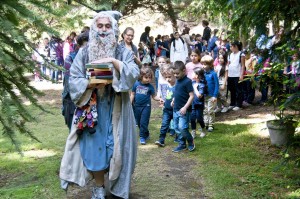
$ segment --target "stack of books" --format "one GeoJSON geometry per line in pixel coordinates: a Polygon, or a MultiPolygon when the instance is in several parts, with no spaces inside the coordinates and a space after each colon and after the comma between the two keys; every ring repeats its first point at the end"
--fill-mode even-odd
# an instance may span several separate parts
{"type": "Polygon", "coordinates": [[[113,75],[112,69],[113,65],[110,63],[103,63],[99,64],[89,63],[87,64],[86,65],[86,71],[87,69],[86,76],[88,80],[89,78],[90,84],[110,84],[112,83],[113,75]]]}

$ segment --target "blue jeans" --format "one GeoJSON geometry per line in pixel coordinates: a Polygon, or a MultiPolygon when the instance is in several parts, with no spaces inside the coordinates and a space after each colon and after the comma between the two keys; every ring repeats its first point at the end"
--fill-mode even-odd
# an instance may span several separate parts
{"type": "Polygon", "coordinates": [[[140,134],[139,132],[140,137],[145,138],[147,138],[149,136],[149,132],[148,128],[151,112],[151,106],[135,106],[134,109],[134,113],[137,124],[140,130],[140,134]]]}
{"type": "Polygon", "coordinates": [[[203,115],[204,105],[194,105],[194,108],[192,109],[191,118],[191,126],[192,130],[195,130],[196,128],[196,119],[199,124],[200,124],[201,128],[204,128],[205,127],[203,115]]]}
{"type": "Polygon", "coordinates": [[[159,140],[160,142],[164,142],[166,135],[170,128],[170,124],[172,119],[173,119],[173,110],[169,110],[165,108],[164,107],[163,112],[162,122],[161,126],[159,140]]]}
{"type": "Polygon", "coordinates": [[[178,136],[179,144],[179,145],[184,146],[186,146],[186,141],[187,141],[189,145],[193,143],[193,138],[189,131],[189,130],[190,112],[187,111],[185,115],[181,115],[179,111],[174,111],[173,113],[174,129],[178,136]]]}

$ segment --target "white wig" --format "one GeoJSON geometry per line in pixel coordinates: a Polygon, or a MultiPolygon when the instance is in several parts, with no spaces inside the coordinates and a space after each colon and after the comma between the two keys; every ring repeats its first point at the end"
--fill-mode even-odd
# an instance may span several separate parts
{"type": "Polygon", "coordinates": [[[112,28],[114,35],[116,38],[116,40],[118,40],[119,32],[118,24],[118,20],[122,17],[122,14],[120,12],[116,11],[101,11],[94,16],[91,27],[91,31],[89,33],[89,38],[95,38],[97,35],[98,28],[96,23],[99,18],[109,18],[110,22],[111,22],[112,28]]]}

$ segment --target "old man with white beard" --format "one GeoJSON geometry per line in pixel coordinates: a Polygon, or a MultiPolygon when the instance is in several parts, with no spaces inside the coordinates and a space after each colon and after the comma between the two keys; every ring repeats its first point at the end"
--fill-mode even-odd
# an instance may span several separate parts
{"type": "Polygon", "coordinates": [[[117,40],[119,35],[119,31],[117,21],[121,16],[120,12],[112,11],[104,11],[97,14],[94,19],[91,26],[88,45],[80,49],[71,67],[69,85],[70,83],[70,95],[75,104],[80,107],[86,104],[90,98],[93,91],[96,90],[97,96],[98,123],[95,127],[97,133],[91,134],[86,131],[80,137],[76,134],[77,126],[73,124],[65,146],[65,152],[61,164],[60,172],[61,184],[64,189],[67,189],[69,182],[77,184],[84,187],[91,178],[95,179],[96,185],[93,189],[92,194],[92,199],[104,199],[105,195],[104,182],[104,174],[108,171],[108,187],[105,188],[114,195],[123,198],[129,198],[131,176],[134,170],[136,159],[136,152],[137,148],[134,118],[128,92],[129,91],[139,75],[139,69],[134,60],[134,56],[132,52],[124,47],[118,45],[117,40]],[[86,77],[86,70],[85,65],[90,62],[95,63],[111,63],[113,66],[113,84],[89,84],[89,80],[86,77]]]}

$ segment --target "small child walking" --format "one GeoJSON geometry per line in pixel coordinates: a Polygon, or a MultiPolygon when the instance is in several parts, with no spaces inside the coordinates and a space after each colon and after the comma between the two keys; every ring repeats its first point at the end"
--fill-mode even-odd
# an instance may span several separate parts
{"type": "Polygon", "coordinates": [[[190,56],[191,62],[187,63],[186,66],[186,71],[187,77],[191,79],[192,81],[194,72],[193,70],[196,68],[198,68],[202,67],[201,62],[200,64],[201,56],[201,52],[197,49],[195,49],[191,51],[191,55],[190,56]]]}
{"type": "Polygon", "coordinates": [[[219,80],[219,94],[217,100],[217,107],[215,110],[215,112],[217,112],[221,111],[222,113],[226,113],[228,110],[229,103],[227,101],[227,78],[228,74],[227,63],[227,55],[225,54],[219,54],[218,61],[219,64],[216,66],[215,70],[218,76],[219,80]]]}
{"type": "Polygon", "coordinates": [[[178,136],[179,145],[171,151],[175,152],[179,152],[187,149],[192,152],[195,148],[194,140],[192,136],[189,131],[189,125],[191,109],[191,105],[194,97],[192,82],[186,75],[186,69],[184,63],[181,61],[176,61],[174,64],[174,75],[177,80],[175,86],[175,90],[174,97],[172,102],[173,106],[173,111],[174,129],[178,136]],[[188,142],[188,146],[186,146],[186,141],[188,142]]]}
{"type": "Polygon", "coordinates": [[[140,70],[140,75],[138,79],[134,85],[132,89],[131,95],[130,98],[132,104],[133,102],[134,109],[134,113],[137,124],[140,130],[140,144],[145,145],[147,140],[150,138],[150,135],[148,127],[151,113],[151,97],[155,100],[159,101],[160,99],[155,96],[155,92],[154,87],[149,83],[151,82],[154,75],[153,76],[153,71],[148,67],[142,67],[140,70]]]}
{"type": "Polygon", "coordinates": [[[206,93],[207,95],[207,84],[204,73],[205,73],[203,68],[195,68],[194,71],[193,78],[194,82],[193,80],[194,97],[192,105],[191,122],[192,133],[191,133],[193,138],[197,137],[196,136],[196,121],[200,124],[201,128],[199,128],[200,133],[200,137],[202,138],[206,135],[205,132],[205,125],[203,117],[204,103],[204,98],[206,93]]]}
{"type": "Polygon", "coordinates": [[[173,73],[174,72],[174,68],[170,66],[166,68],[165,77],[166,81],[170,84],[167,87],[167,92],[166,97],[164,103],[163,113],[162,122],[160,130],[159,140],[158,140],[154,143],[159,146],[164,147],[165,145],[165,138],[168,131],[170,127],[171,121],[173,118],[173,107],[171,106],[171,102],[172,102],[175,89],[176,78],[175,77],[173,73]]]}
{"type": "Polygon", "coordinates": [[[204,55],[206,56],[202,57],[201,62],[204,66],[205,74],[205,78],[207,82],[208,89],[208,93],[206,97],[205,96],[204,113],[204,121],[208,132],[212,132],[214,128],[215,116],[215,111],[218,93],[219,93],[219,81],[217,75],[217,74],[214,70],[213,62],[214,62],[213,58],[209,55],[204,55]]]}

